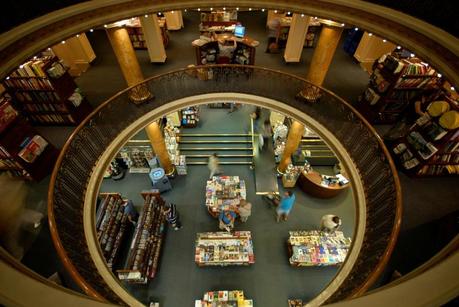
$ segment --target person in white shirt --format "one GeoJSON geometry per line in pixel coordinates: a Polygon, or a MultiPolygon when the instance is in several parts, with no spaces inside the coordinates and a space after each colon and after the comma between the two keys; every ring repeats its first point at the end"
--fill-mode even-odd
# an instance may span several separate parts
{"type": "Polygon", "coordinates": [[[321,219],[321,228],[320,226],[321,231],[332,233],[340,227],[342,222],[340,218],[338,216],[329,214],[328,215],[324,215],[321,219]]]}
{"type": "Polygon", "coordinates": [[[237,209],[238,213],[240,217],[241,222],[246,223],[249,217],[250,217],[251,213],[252,204],[244,199],[241,199],[237,209]]]}

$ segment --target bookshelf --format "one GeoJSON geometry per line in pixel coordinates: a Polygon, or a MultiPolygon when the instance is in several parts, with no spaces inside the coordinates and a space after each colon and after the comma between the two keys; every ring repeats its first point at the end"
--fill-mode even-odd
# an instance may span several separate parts
{"type": "Polygon", "coordinates": [[[420,177],[459,175],[459,101],[453,99],[444,95],[439,97],[428,106],[426,114],[418,118],[416,121],[402,137],[390,144],[391,152],[395,160],[403,170],[409,175],[420,177]],[[443,107],[440,113],[438,106],[443,107]]]}
{"type": "Polygon", "coordinates": [[[181,110],[181,126],[185,128],[193,128],[197,127],[199,120],[199,112],[197,107],[189,107],[181,110]]]}
{"type": "Polygon", "coordinates": [[[7,92],[11,95],[12,99],[18,110],[34,124],[39,125],[77,125],[91,112],[92,108],[82,95],[80,91],[77,87],[72,77],[68,74],[67,67],[53,55],[48,55],[39,58],[35,58],[23,64],[9,75],[3,82],[7,92]]]}
{"type": "Polygon", "coordinates": [[[128,234],[132,227],[124,208],[122,204],[128,200],[123,200],[119,193],[101,193],[100,196],[102,200],[96,212],[96,223],[97,237],[102,251],[107,262],[108,267],[113,270],[115,269],[120,257],[119,257],[121,248],[126,240],[128,234]]]}
{"type": "MultiPolygon", "coordinates": [[[[233,53],[233,55],[230,60],[230,64],[253,65],[255,64],[255,55],[256,47],[260,43],[248,37],[244,37],[246,38],[240,39],[236,38],[236,42],[237,46],[233,53]]],[[[201,44],[192,44],[195,48],[196,54],[196,59],[197,65],[216,64],[218,59],[219,50],[218,41],[211,41],[201,44]]]]}
{"type": "Polygon", "coordinates": [[[143,209],[137,223],[126,263],[125,269],[117,271],[119,279],[130,283],[136,283],[145,284],[156,276],[158,269],[160,254],[165,235],[166,226],[165,224],[164,201],[160,196],[159,191],[141,192],[145,202],[143,209]]]}
{"type": "Polygon", "coordinates": [[[427,64],[416,58],[400,59],[387,53],[375,62],[373,72],[370,77],[369,85],[359,100],[358,107],[360,111],[371,123],[378,124],[391,124],[396,122],[407,109],[413,105],[414,101],[420,97],[432,94],[436,94],[440,89],[442,81],[435,70],[427,64]]]}
{"type": "Polygon", "coordinates": [[[0,172],[6,172],[12,176],[22,178],[28,180],[34,180],[39,181],[51,172],[58,154],[57,149],[37,133],[33,127],[13,108],[10,97],[5,94],[0,97],[0,172]]]}

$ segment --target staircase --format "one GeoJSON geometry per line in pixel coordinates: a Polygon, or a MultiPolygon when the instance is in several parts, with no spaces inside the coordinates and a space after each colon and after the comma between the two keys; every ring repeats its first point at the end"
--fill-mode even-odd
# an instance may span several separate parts
{"type": "Polygon", "coordinates": [[[325,144],[321,138],[317,137],[304,137],[301,142],[301,149],[306,152],[306,158],[312,166],[332,166],[339,162],[338,161],[332,150],[325,144]]]}
{"type": "Polygon", "coordinates": [[[214,153],[217,153],[221,165],[252,165],[253,161],[253,149],[252,134],[205,134],[181,133],[178,143],[181,154],[185,155],[187,165],[207,165],[208,157],[214,153]]]}

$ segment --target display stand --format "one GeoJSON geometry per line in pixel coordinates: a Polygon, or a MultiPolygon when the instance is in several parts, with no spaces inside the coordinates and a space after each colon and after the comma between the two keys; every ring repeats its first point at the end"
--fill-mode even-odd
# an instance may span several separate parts
{"type": "Polygon", "coordinates": [[[289,262],[291,266],[330,266],[342,264],[346,258],[347,253],[350,247],[351,239],[345,237],[341,231],[336,231],[330,234],[323,232],[313,230],[315,231],[289,231],[289,238],[287,242],[289,258],[289,262]]]}
{"type": "Polygon", "coordinates": [[[422,177],[428,176],[459,175],[459,102],[445,96],[440,96],[437,102],[442,101],[445,111],[437,114],[429,110],[435,103],[430,104],[427,114],[418,119],[405,135],[394,142],[391,146],[391,152],[395,159],[404,171],[410,175],[422,177]],[[450,120],[444,119],[450,115],[450,120]]]}
{"type": "Polygon", "coordinates": [[[226,210],[238,205],[241,199],[246,199],[246,188],[244,180],[240,180],[238,176],[214,176],[212,179],[207,181],[206,190],[206,204],[208,211],[213,217],[217,217],[222,210],[226,210]]]}
{"type": "Polygon", "coordinates": [[[58,152],[56,148],[38,134],[36,130],[22,117],[18,113],[11,104],[10,98],[6,95],[0,97],[0,172],[8,172],[11,176],[19,177],[30,180],[34,180],[38,181],[50,174],[57,158],[58,152]]]}
{"type": "Polygon", "coordinates": [[[35,58],[23,64],[3,81],[5,87],[12,97],[17,109],[29,119],[33,123],[39,125],[78,125],[93,109],[81,94],[73,79],[68,73],[68,69],[53,55],[47,55],[39,58],[35,58]]]}
{"type": "Polygon", "coordinates": [[[126,238],[127,233],[130,231],[132,225],[129,221],[122,204],[124,201],[119,193],[100,193],[100,197],[102,198],[101,203],[96,212],[96,228],[98,240],[108,266],[110,269],[114,270],[120,254],[120,248],[123,244],[126,238]]]}
{"type": "Polygon", "coordinates": [[[162,244],[165,237],[165,232],[167,228],[165,224],[164,201],[160,196],[158,191],[153,192],[142,192],[141,194],[145,201],[142,212],[138,220],[131,245],[129,251],[129,255],[126,264],[125,269],[117,271],[119,279],[131,283],[139,283],[144,284],[156,276],[158,269],[162,244]]]}
{"type": "Polygon", "coordinates": [[[236,290],[228,291],[213,291],[205,293],[202,300],[195,300],[195,307],[253,307],[254,305],[252,300],[245,298],[242,290],[236,290]]]}
{"type": "Polygon", "coordinates": [[[385,55],[378,60],[370,79],[369,86],[360,98],[358,107],[362,114],[372,123],[385,124],[393,123],[398,120],[403,113],[408,107],[412,107],[413,102],[423,95],[434,94],[438,92],[441,85],[441,79],[432,67],[416,58],[404,59],[400,59],[390,55],[385,55]]]}
{"type": "Polygon", "coordinates": [[[201,11],[201,16],[200,14],[201,22],[199,28],[200,32],[229,33],[233,33],[236,24],[238,23],[237,18],[237,10],[228,10],[222,11],[217,10],[205,12],[201,11]]]}
{"type": "Polygon", "coordinates": [[[154,158],[154,155],[152,151],[151,146],[144,146],[138,145],[140,146],[126,146],[121,149],[119,153],[120,156],[129,168],[129,173],[150,173],[150,166],[148,162],[154,158]]]}
{"type": "Polygon", "coordinates": [[[253,245],[250,231],[237,231],[232,233],[224,232],[217,232],[197,233],[195,259],[198,266],[219,266],[242,265],[248,266],[255,263],[255,258],[253,250],[253,245]]]}

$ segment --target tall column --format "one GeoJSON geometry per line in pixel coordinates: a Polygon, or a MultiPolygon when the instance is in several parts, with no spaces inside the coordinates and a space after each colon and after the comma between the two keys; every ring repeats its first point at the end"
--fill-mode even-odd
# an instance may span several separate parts
{"type": "Polygon", "coordinates": [[[162,167],[167,175],[172,175],[174,171],[174,166],[171,161],[169,157],[165,142],[161,131],[159,126],[157,122],[153,122],[146,127],[146,132],[149,138],[154,151],[156,154],[162,167]]]}
{"type": "Polygon", "coordinates": [[[285,50],[284,54],[284,58],[285,62],[298,62],[300,61],[306,36],[308,30],[308,26],[311,19],[311,17],[306,16],[294,13],[292,18],[289,33],[285,50]]]}
{"type": "MultiPolygon", "coordinates": [[[[129,87],[144,81],[144,78],[140,66],[126,28],[120,27],[114,27],[112,28],[107,28],[106,31],[118,62],[124,77],[129,87]]],[[[131,100],[135,103],[141,103],[151,98],[153,96],[145,85],[140,85],[131,89],[130,96],[131,100]]]]}
{"type": "MultiPolygon", "coordinates": [[[[328,71],[341,36],[343,29],[343,27],[336,23],[331,21],[324,21],[317,45],[314,51],[308,72],[306,78],[309,81],[314,85],[318,86],[322,85],[328,71]]],[[[307,85],[296,97],[307,102],[315,102],[319,100],[321,96],[320,89],[314,86],[307,85]]]]}
{"type": "Polygon", "coordinates": [[[300,144],[302,137],[304,133],[304,125],[299,122],[294,120],[290,128],[287,139],[284,151],[280,162],[277,168],[277,171],[282,174],[284,173],[288,166],[291,162],[291,155],[296,151],[300,144]]]}
{"type": "Polygon", "coordinates": [[[90,64],[95,58],[96,56],[84,32],[73,37],[69,38],[65,41],[65,44],[59,43],[53,46],[52,47],[53,52],[70,67],[69,71],[70,75],[74,76],[78,76],[89,68],[90,64]]]}
{"type": "Polygon", "coordinates": [[[306,79],[312,83],[318,86],[322,85],[325,78],[334,55],[342,33],[344,27],[332,26],[324,24],[322,28],[316,48],[315,48],[306,79]]]}
{"type": "Polygon", "coordinates": [[[148,17],[141,16],[140,21],[149,56],[152,63],[164,63],[167,57],[166,54],[163,41],[161,30],[159,26],[158,21],[156,14],[150,14],[146,16],[148,17]]]}
{"type": "Polygon", "coordinates": [[[183,22],[182,14],[181,10],[177,10],[179,11],[173,11],[165,12],[164,15],[166,19],[167,29],[170,30],[179,30],[184,27],[183,22]]]}

